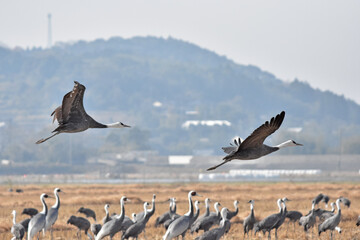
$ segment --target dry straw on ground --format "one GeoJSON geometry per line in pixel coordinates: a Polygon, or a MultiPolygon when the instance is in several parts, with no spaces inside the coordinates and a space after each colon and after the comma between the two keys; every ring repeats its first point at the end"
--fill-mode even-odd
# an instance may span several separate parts
{"type": "MultiPolygon", "coordinates": [[[[146,230],[147,239],[161,239],[165,231],[163,228],[155,228],[154,223],[157,216],[168,210],[169,206],[167,201],[168,197],[176,197],[178,205],[177,212],[182,214],[188,211],[187,192],[194,189],[204,197],[195,198],[203,201],[206,196],[233,210],[233,200],[239,200],[239,215],[232,220],[233,223],[230,232],[226,235],[226,239],[243,239],[243,232],[242,221],[249,213],[248,199],[255,199],[255,214],[257,218],[261,219],[277,211],[276,198],[286,197],[292,200],[288,204],[288,210],[297,210],[306,213],[311,209],[311,199],[320,192],[329,195],[331,201],[335,201],[337,197],[342,196],[348,197],[352,202],[350,210],[343,206],[341,226],[343,231],[341,235],[336,232],[335,239],[360,239],[360,229],[355,226],[356,219],[360,211],[360,185],[352,183],[232,183],[194,184],[161,184],[93,185],[37,185],[15,186],[23,189],[24,193],[8,192],[8,187],[0,186],[0,240],[11,239],[10,229],[12,225],[11,211],[15,209],[19,214],[24,207],[34,207],[40,210],[42,206],[39,197],[42,192],[52,194],[54,187],[60,187],[65,193],[60,193],[61,201],[60,214],[55,226],[54,239],[76,239],[76,228],[65,223],[71,215],[80,215],[75,212],[82,206],[93,209],[96,213],[99,222],[104,216],[104,208],[105,203],[110,203],[110,213],[114,212],[119,213],[120,209],[119,200],[123,194],[133,201],[126,205],[126,215],[130,216],[132,212],[142,211],[142,201],[151,202],[152,194],[156,192],[156,212],[147,225],[146,230]]],[[[279,230],[279,239],[305,239],[306,235],[300,226],[296,226],[296,232],[294,233],[292,224],[286,234],[287,222],[279,230]]],[[[322,234],[320,238],[314,233],[314,239],[329,239],[329,233],[322,234]]],[[[47,199],[48,206],[54,204],[54,199],[47,199]]],[[[187,234],[186,239],[194,239],[196,235],[187,234]]],[[[26,217],[18,214],[17,222],[26,217]]],[[[121,235],[117,234],[114,239],[120,239],[121,235]]],[[[205,204],[201,204],[201,215],[205,204]]],[[[82,234],[82,239],[87,239],[86,235],[82,234]]],[[[144,239],[143,233],[138,239],[144,239]]],[[[251,239],[259,239],[259,235],[251,239]]],[[[48,235],[44,239],[51,239],[48,235]]],[[[311,239],[311,234],[307,237],[311,239]]]]}

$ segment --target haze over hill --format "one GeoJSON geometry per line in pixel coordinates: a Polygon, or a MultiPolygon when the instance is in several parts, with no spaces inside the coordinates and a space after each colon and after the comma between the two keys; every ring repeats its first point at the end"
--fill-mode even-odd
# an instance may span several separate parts
{"type": "Polygon", "coordinates": [[[360,129],[360,106],[344,97],[311,88],[307,83],[297,80],[290,82],[283,82],[272,74],[264,71],[255,66],[246,66],[237,64],[229,59],[190,43],[170,38],[139,37],[128,39],[117,37],[106,41],[101,39],[91,42],[78,42],[74,44],[60,44],[50,49],[12,50],[0,47],[0,122],[4,122],[6,126],[0,127],[1,145],[0,158],[12,159],[18,162],[45,161],[56,161],[61,162],[69,147],[69,136],[65,134],[60,135],[41,146],[35,146],[34,142],[39,138],[48,135],[55,125],[50,126],[51,119],[49,115],[61,102],[63,95],[72,89],[74,79],[87,87],[84,99],[85,109],[96,119],[103,122],[121,121],[134,127],[129,130],[111,130],[99,131],[93,130],[71,136],[74,162],[81,162],[104,153],[146,150],[157,151],[160,155],[171,154],[221,154],[221,147],[227,144],[234,136],[238,135],[244,138],[255,128],[281,111],[286,110],[286,116],[282,128],[267,141],[276,144],[288,139],[294,139],[304,144],[304,148],[288,149],[280,153],[305,154],[344,153],[360,153],[358,146],[360,129]],[[181,126],[186,120],[228,120],[232,126],[191,126],[187,129],[181,126]]]}

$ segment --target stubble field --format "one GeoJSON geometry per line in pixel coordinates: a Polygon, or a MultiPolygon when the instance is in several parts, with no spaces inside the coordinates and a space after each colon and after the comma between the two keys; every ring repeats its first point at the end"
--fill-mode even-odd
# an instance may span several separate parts
{"type": "MultiPolygon", "coordinates": [[[[152,194],[156,193],[156,212],[147,224],[146,231],[147,239],[161,239],[165,232],[164,227],[154,228],[155,218],[169,209],[168,197],[176,197],[178,206],[177,214],[185,214],[188,210],[187,192],[194,190],[203,196],[194,198],[201,201],[200,208],[200,214],[204,213],[204,199],[208,197],[226,207],[234,211],[233,200],[239,200],[239,214],[233,219],[230,232],[226,235],[226,239],[243,239],[243,230],[242,221],[250,212],[248,201],[251,199],[255,200],[255,215],[259,220],[278,211],[276,200],[285,196],[291,200],[287,205],[288,210],[297,210],[305,214],[311,209],[311,200],[319,193],[330,195],[330,202],[335,201],[337,197],[342,196],[349,198],[352,202],[349,210],[342,205],[342,220],[339,226],[342,228],[342,234],[336,233],[334,239],[360,239],[360,228],[356,227],[355,223],[360,211],[360,185],[355,183],[227,183],[205,184],[192,183],[194,184],[159,184],[95,185],[37,185],[15,186],[13,187],[23,189],[24,193],[8,192],[7,186],[0,186],[0,240],[11,239],[10,229],[12,225],[12,209],[18,212],[17,221],[23,220],[26,216],[19,215],[24,207],[34,207],[41,211],[42,206],[39,199],[40,194],[44,192],[53,195],[54,187],[59,187],[66,193],[60,193],[61,204],[59,217],[54,226],[54,239],[76,239],[77,229],[73,226],[65,224],[71,215],[84,216],[76,212],[82,206],[94,209],[99,223],[105,215],[104,208],[105,203],[110,204],[110,213],[120,213],[119,199],[125,194],[132,201],[125,205],[125,214],[131,217],[131,213],[142,211],[142,203],[146,201],[151,202],[152,194]]],[[[295,233],[292,224],[286,234],[287,222],[279,230],[279,239],[305,239],[306,235],[301,227],[297,225],[295,233]]],[[[322,234],[320,238],[314,233],[314,239],[329,239],[329,233],[322,234]]],[[[54,205],[55,199],[46,199],[49,206],[54,205]]],[[[194,239],[197,235],[186,234],[186,239],[194,239]]],[[[118,233],[114,239],[120,239],[122,234],[118,233]]],[[[42,239],[50,239],[49,233],[42,239]]],[[[88,239],[82,232],[82,239],[88,239]]],[[[138,239],[145,239],[142,233],[138,239]]],[[[259,235],[250,239],[260,239],[259,235]]],[[[319,206],[324,208],[324,203],[319,206]]],[[[311,233],[307,238],[311,239],[311,233]]],[[[89,219],[92,224],[93,219],[89,219]]],[[[271,237],[274,238],[274,232],[271,237]]]]}

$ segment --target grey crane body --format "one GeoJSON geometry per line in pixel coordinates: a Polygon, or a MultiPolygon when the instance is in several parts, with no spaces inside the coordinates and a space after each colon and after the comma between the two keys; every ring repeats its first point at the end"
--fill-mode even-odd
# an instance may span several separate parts
{"type": "Polygon", "coordinates": [[[162,224],[164,224],[167,220],[171,219],[172,214],[176,213],[176,203],[174,208],[173,206],[173,200],[174,202],[173,198],[170,198],[169,200],[170,202],[169,211],[168,211],[164,213],[156,219],[155,226],[156,227],[157,227],[162,224]]]}
{"type": "Polygon", "coordinates": [[[200,203],[199,201],[195,201],[195,205],[194,203],[196,211],[196,212],[190,220],[189,223],[188,228],[184,231],[185,232],[180,235],[185,236],[187,230],[191,229],[192,224],[196,221],[198,217],[200,212],[199,207],[199,203],[200,203]]]}
{"type": "Polygon", "coordinates": [[[293,211],[287,211],[285,218],[288,218],[289,220],[288,224],[287,225],[286,236],[288,231],[289,225],[292,221],[294,228],[294,232],[296,231],[295,227],[295,223],[300,220],[300,218],[304,215],[301,212],[292,210],[293,211]]]}
{"type": "Polygon", "coordinates": [[[57,135],[61,133],[72,133],[81,132],[86,130],[90,128],[117,128],[130,127],[120,122],[118,122],[111,124],[102,124],[96,121],[90,116],[86,112],[83,105],[83,99],[86,87],[76,81],[74,81],[74,86],[73,90],[66,94],[63,98],[62,105],[56,108],[52,114],[53,118],[53,123],[56,119],[59,125],[53,132],[54,134],[47,138],[38,140],[35,144],[40,144],[57,135]]]}
{"type": "Polygon", "coordinates": [[[82,217],[78,217],[73,215],[68,219],[67,224],[70,224],[75,226],[78,228],[77,235],[78,239],[80,239],[81,235],[81,230],[84,230],[85,234],[87,235],[89,239],[92,239],[91,235],[88,233],[89,227],[90,229],[90,224],[89,220],[86,219],[82,217]]]}
{"type": "Polygon", "coordinates": [[[171,218],[164,222],[164,228],[167,230],[169,226],[170,226],[172,222],[181,217],[181,215],[177,214],[173,214],[171,218]]]}
{"type": "Polygon", "coordinates": [[[259,127],[249,136],[243,141],[239,139],[234,141],[236,146],[224,147],[223,149],[228,155],[223,158],[223,162],[206,170],[213,170],[222,165],[226,163],[235,159],[240,160],[253,160],[269,154],[278,150],[284,147],[297,146],[302,146],[302,144],[299,144],[292,140],[289,140],[274,147],[263,144],[264,140],[270,135],[280,128],[281,125],[285,116],[285,112],[283,111],[275,117],[271,118],[270,122],[267,121],[259,127]]]}
{"type": "Polygon", "coordinates": [[[227,228],[230,228],[230,220],[229,222],[226,212],[227,214],[228,210],[227,208],[223,208],[221,211],[221,214],[222,220],[219,228],[215,228],[205,232],[199,237],[195,238],[195,240],[219,240],[225,233],[227,228]]]}
{"type": "Polygon", "coordinates": [[[331,203],[332,209],[331,211],[324,210],[320,212],[319,210],[319,213],[317,215],[321,221],[327,220],[326,219],[331,217],[335,215],[335,205],[337,205],[333,202],[331,203]]]}
{"type": "Polygon", "coordinates": [[[252,231],[254,226],[256,222],[256,219],[254,213],[254,200],[250,200],[249,203],[251,204],[250,207],[251,212],[250,213],[244,220],[243,225],[244,233],[244,237],[245,239],[245,234],[249,235],[249,232],[252,231]]]}
{"type": "Polygon", "coordinates": [[[58,217],[59,207],[60,209],[60,203],[59,192],[61,192],[61,189],[57,188],[55,188],[54,191],[54,193],[56,200],[55,204],[48,210],[48,212],[46,216],[46,220],[45,227],[43,230],[44,232],[50,230],[51,234],[51,240],[52,238],[52,227],[55,223],[58,217]]]}
{"type": "Polygon", "coordinates": [[[255,235],[259,230],[263,231],[264,235],[267,231],[269,233],[268,238],[270,239],[271,230],[273,229],[273,228],[280,220],[283,214],[283,210],[281,206],[282,199],[278,199],[277,202],[277,204],[279,208],[279,213],[273,214],[265,218],[259,222],[257,222],[254,226],[255,235]]]}
{"type": "Polygon", "coordinates": [[[202,218],[199,222],[192,230],[196,232],[199,232],[199,230],[203,230],[205,232],[209,230],[213,225],[218,224],[221,218],[220,212],[219,209],[220,203],[216,202],[214,205],[216,212],[212,212],[209,216],[202,218]]]}
{"type": "Polygon", "coordinates": [[[14,210],[12,211],[13,217],[13,226],[11,228],[11,233],[12,233],[14,237],[13,236],[12,240],[22,240],[25,234],[25,230],[23,226],[19,223],[16,223],[16,211],[14,210]]]}
{"type": "Polygon", "coordinates": [[[28,229],[28,240],[30,240],[45,227],[46,221],[46,217],[48,210],[47,206],[45,202],[44,198],[48,198],[48,195],[43,193],[40,197],[43,207],[43,210],[34,216],[33,216],[29,222],[28,229]]]}
{"type": "Polygon", "coordinates": [[[279,220],[273,227],[274,229],[275,227],[275,238],[277,238],[277,231],[280,226],[284,223],[286,216],[287,213],[286,202],[291,200],[288,200],[286,197],[282,199],[282,203],[284,207],[283,208],[282,214],[279,220]]]}
{"type": "Polygon", "coordinates": [[[127,216],[125,216],[121,224],[121,230],[124,234],[125,232],[129,227],[135,223],[136,223],[136,219],[134,218],[135,219],[131,219],[127,216]]]}
{"type": "Polygon", "coordinates": [[[125,210],[124,205],[127,200],[128,199],[124,196],[123,196],[120,201],[121,207],[121,213],[113,219],[103,225],[100,231],[96,237],[95,240],[99,240],[102,239],[107,236],[111,236],[110,237],[111,240],[115,234],[120,231],[121,231],[121,227],[125,214],[125,210]]]}
{"type": "Polygon", "coordinates": [[[145,229],[147,221],[146,222],[147,210],[148,202],[145,202],[144,205],[144,214],[142,219],[138,220],[126,230],[123,234],[121,239],[129,239],[130,237],[138,239],[138,235],[145,229]]]}
{"type": "Polygon", "coordinates": [[[90,228],[91,232],[94,234],[95,238],[101,229],[102,225],[97,223],[92,223],[94,224],[91,224],[90,228]]]}
{"type": "Polygon", "coordinates": [[[19,222],[19,224],[21,224],[24,228],[26,233],[28,230],[28,226],[31,219],[32,218],[28,218],[26,219],[25,219],[19,222]]]}
{"type": "Polygon", "coordinates": [[[193,212],[193,208],[192,197],[195,196],[200,196],[194,191],[190,191],[188,194],[189,207],[189,211],[184,215],[178,218],[171,223],[164,236],[163,235],[163,240],[169,240],[179,236],[182,235],[183,239],[185,236],[186,230],[188,229],[190,221],[194,214],[193,212]]]}
{"type": "Polygon", "coordinates": [[[32,217],[38,213],[38,210],[34,208],[24,208],[21,214],[30,215],[28,216],[32,217]]]}
{"type": "Polygon", "coordinates": [[[197,220],[191,225],[191,233],[195,232],[195,229],[199,229],[199,227],[201,223],[204,218],[210,215],[210,205],[211,199],[207,198],[205,200],[205,213],[203,215],[199,216],[197,220]]]}
{"type": "Polygon", "coordinates": [[[331,231],[330,236],[330,237],[332,240],[333,232],[340,222],[341,220],[341,210],[340,205],[341,199],[337,199],[336,201],[336,205],[338,210],[336,214],[333,216],[327,219],[322,223],[318,225],[318,231],[319,237],[321,233],[326,231],[329,230],[331,231]]]}
{"type": "Polygon", "coordinates": [[[306,232],[312,227],[315,225],[316,221],[315,206],[315,202],[313,199],[312,204],[312,209],[310,213],[311,214],[305,215],[307,216],[302,216],[299,221],[299,225],[302,225],[304,229],[305,233],[306,232]]]}
{"type": "Polygon", "coordinates": [[[295,222],[299,220],[303,215],[302,213],[298,211],[292,210],[293,211],[288,211],[286,214],[286,218],[288,218],[290,222],[295,222]]]}
{"type": "Polygon", "coordinates": [[[85,214],[87,218],[92,217],[96,222],[96,216],[95,212],[91,209],[82,207],[80,207],[77,212],[85,214]]]}

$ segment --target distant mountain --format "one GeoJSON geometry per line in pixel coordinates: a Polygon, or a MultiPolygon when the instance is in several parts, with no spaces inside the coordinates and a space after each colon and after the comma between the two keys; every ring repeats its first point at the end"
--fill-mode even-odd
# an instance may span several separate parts
{"type": "MultiPolygon", "coordinates": [[[[60,104],[64,94],[72,89],[74,79],[87,86],[84,100],[86,109],[105,121],[119,121],[111,116],[119,116],[124,123],[136,125],[140,131],[145,131],[148,143],[142,146],[158,151],[162,154],[192,154],[196,150],[213,150],[215,154],[221,154],[220,147],[230,141],[233,136],[240,135],[244,138],[255,128],[284,109],[287,113],[283,127],[272,139],[274,143],[284,140],[288,137],[303,141],[306,147],[301,149],[284,151],[298,153],[333,153],[339,151],[339,142],[359,136],[360,108],[355,102],[333,93],[320,91],[301,81],[284,82],[254,66],[246,66],[238,64],[224,57],[193,44],[172,38],[138,37],[127,39],[116,37],[106,41],[101,39],[91,42],[80,41],[74,44],[60,44],[50,49],[12,50],[0,47],[0,121],[11,121],[15,125],[32,124],[32,129],[39,130],[52,120],[47,115],[60,104]],[[188,130],[181,128],[183,122],[190,119],[205,120],[228,120],[233,124],[229,127],[192,127],[188,130]],[[303,130],[299,134],[285,130],[290,127],[299,127],[303,130]],[[153,107],[155,101],[162,102],[162,107],[153,107]],[[185,111],[196,111],[198,115],[187,115],[185,111]]],[[[117,140],[124,132],[111,132],[117,140]]],[[[349,153],[357,151],[350,147],[349,153]]],[[[144,136],[137,131],[139,137],[144,136]]],[[[355,140],[349,141],[351,146],[355,140]]]]}

